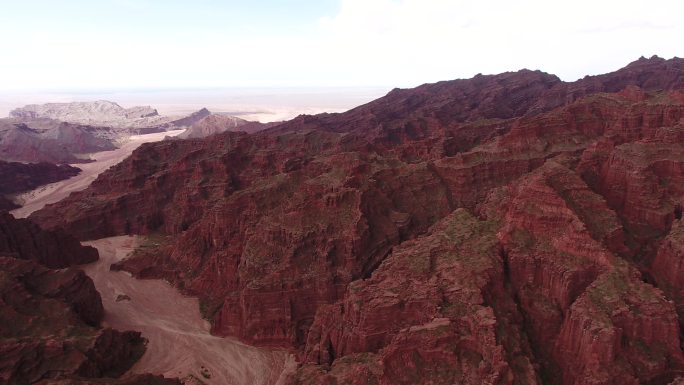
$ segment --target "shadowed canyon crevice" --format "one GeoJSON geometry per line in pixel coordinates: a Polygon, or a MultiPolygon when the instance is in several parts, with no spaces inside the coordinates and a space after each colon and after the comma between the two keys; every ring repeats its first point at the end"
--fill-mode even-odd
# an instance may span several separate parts
{"type": "Polygon", "coordinates": [[[171,140],[141,145],[131,156],[100,175],[89,187],[32,214],[29,218],[46,230],[62,229],[83,241],[137,233],[155,241],[112,266],[141,278],[161,278],[201,300],[199,306],[214,335],[236,337],[249,344],[288,349],[298,356],[299,366],[286,379],[289,384],[481,384],[668,384],[684,374],[680,321],[684,307],[684,278],[681,217],[684,189],[684,59],[638,59],[616,72],[567,83],[540,71],[521,71],[424,85],[414,89],[394,90],[384,97],[344,113],[299,117],[255,134],[224,132],[206,139],[171,140]]]}

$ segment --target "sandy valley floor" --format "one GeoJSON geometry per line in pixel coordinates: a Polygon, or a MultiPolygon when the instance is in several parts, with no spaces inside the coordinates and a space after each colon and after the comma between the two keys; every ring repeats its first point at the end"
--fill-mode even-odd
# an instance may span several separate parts
{"type": "Polygon", "coordinates": [[[284,352],[251,347],[234,340],[210,335],[208,322],[201,318],[197,299],[184,296],[166,282],[158,280],[140,280],[133,278],[127,272],[111,272],[108,266],[129,254],[136,247],[137,237],[121,236],[84,243],[98,248],[101,257],[98,262],[84,266],[84,270],[94,281],[101,294],[106,313],[104,324],[122,330],[139,330],[149,341],[148,348],[142,359],[132,368],[131,373],[141,373],[148,372],[187,379],[186,383],[193,384],[191,375],[207,384],[275,384],[284,368],[293,364],[292,358],[284,352]],[[131,299],[116,301],[119,295],[127,295],[131,299]]]}
{"type": "Polygon", "coordinates": [[[20,195],[15,199],[23,206],[10,212],[17,218],[25,218],[35,211],[39,210],[48,204],[57,202],[68,196],[71,192],[83,190],[91,184],[99,175],[110,167],[120,162],[127,157],[137,148],[143,143],[161,141],[167,136],[177,136],[185,130],[177,130],[158,133],[132,136],[118,148],[114,150],[96,153],[90,156],[95,162],[80,164],[72,164],[83,171],[78,175],[69,179],[50,184],[20,195]]]}
{"type": "MultiPolygon", "coordinates": [[[[209,323],[201,318],[197,299],[184,296],[166,282],[158,280],[138,280],[123,272],[110,272],[109,265],[127,256],[136,247],[137,237],[122,236],[93,241],[85,243],[98,248],[100,255],[99,262],[83,266],[101,294],[106,313],[104,324],[122,330],[139,330],[149,341],[145,354],[129,373],[152,373],[181,378],[186,384],[247,385],[278,384],[282,382],[281,373],[294,369],[294,357],[284,352],[247,346],[235,340],[212,336],[209,332],[209,323]],[[117,301],[118,295],[126,295],[131,299],[117,301]]],[[[119,149],[93,154],[95,162],[75,165],[83,170],[80,174],[70,179],[51,184],[21,195],[17,198],[24,206],[11,212],[16,217],[25,217],[48,204],[60,201],[72,192],[85,189],[98,175],[128,156],[143,143],[162,140],[166,136],[178,135],[182,130],[130,137],[119,149]]]]}

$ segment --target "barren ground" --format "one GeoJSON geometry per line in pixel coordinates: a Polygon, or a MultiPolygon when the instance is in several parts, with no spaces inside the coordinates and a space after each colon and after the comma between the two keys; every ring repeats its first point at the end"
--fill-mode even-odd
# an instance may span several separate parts
{"type": "MultiPolygon", "coordinates": [[[[292,370],[295,363],[293,357],[285,352],[251,347],[231,339],[212,336],[209,332],[209,323],[201,318],[197,299],[184,296],[166,282],[158,280],[138,280],[124,272],[111,272],[108,266],[131,253],[137,245],[137,237],[122,236],[93,241],[85,243],[98,248],[100,255],[99,262],[83,266],[101,294],[106,313],[104,325],[118,329],[140,331],[149,341],[146,353],[129,373],[150,373],[182,378],[187,385],[211,384],[222,385],[245,385],[278,384],[283,370],[292,370]],[[117,300],[118,295],[127,295],[131,300],[117,300]]],[[[90,155],[95,162],[75,165],[84,171],[72,178],[51,184],[20,195],[15,199],[24,206],[11,212],[16,217],[26,217],[48,204],[57,202],[75,191],[83,190],[101,173],[124,159],[143,143],[162,140],[166,136],[175,136],[184,131],[179,130],[132,137],[115,150],[90,155]]]]}
{"type": "Polygon", "coordinates": [[[71,165],[83,169],[80,174],[69,179],[50,184],[19,195],[14,200],[23,206],[10,212],[17,218],[24,218],[48,204],[57,202],[65,198],[72,192],[83,190],[89,186],[99,175],[110,167],[120,162],[128,156],[143,143],[159,141],[168,136],[176,136],[185,130],[178,130],[158,133],[132,136],[118,148],[114,150],[96,153],[91,155],[91,159],[96,161],[89,163],[71,165]]]}
{"type": "Polygon", "coordinates": [[[276,384],[284,368],[293,365],[292,357],[285,352],[251,347],[234,340],[210,335],[208,322],[201,318],[197,299],[184,296],[166,282],[158,280],[139,280],[131,277],[129,273],[109,271],[109,266],[129,254],[136,247],[137,237],[121,236],[84,243],[98,248],[101,257],[98,262],[84,266],[84,270],[94,281],[101,294],[105,310],[104,324],[120,330],[139,330],[149,341],[146,353],[138,363],[131,369],[130,373],[142,373],[147,372],[185,379],[187,384],[199,383],[197,379],[207,384],[276,384]],[[127,295],[131,300],[116,300],[121,295],[127,295]]]}

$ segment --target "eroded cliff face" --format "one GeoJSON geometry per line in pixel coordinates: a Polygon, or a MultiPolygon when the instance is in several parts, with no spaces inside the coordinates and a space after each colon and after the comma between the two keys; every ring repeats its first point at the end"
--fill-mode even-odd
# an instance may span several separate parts
{"type": "Polygon", "coordinates": [[[69,266],[93,262],[98,259],[98,253],[95,248],[81,246],[80,242],[73,237],[58,229],[50,231],[45,231],[27,219],[15,219],[10,213],[0,212],[0,254],[26,260],[33,260],[51,268],[63,268],[69,266]]]}
{"type": "Polygon", "coordinates": [[[78,174],[81,170],[77,168],[66,165],[58,165],[50,163],[29,163],[7,162],[0,160],[0,212],[7,211],[22,207],[12,200],[12,195],[31,190],[44,185],[62,180],[67,179],[78,174]]]}
{"type": "Polygon", "coordinates": [[[306,347],[301,358],[305,366],[296,374],[295,383],[321,382],[333,378],[343,379],[335,372],[346,373],[341,367],[353,367],[372,373],[376,383],[408,384],[415,383],[538,383],[538,377],[534,369],[530,347],[519,331],[511,327],[523,321],[506,285],[504,267],[496,235],[497,222],[479,220],[464,209],[458,209],[432,227],[426,235],[407,241],[396,247],[369,279],[356,281],[349,285],[344,300],[334,304],[321,307],[309,332],[306,347]],[[315,365],[332,365],[332,371],[328,373],[315,365]]]}
{"type": "Polygon", "coordinates": [[[74,238],[59,231],[46,231],[25,219],[15,219],[7,213],[0,213],[0,384],[100,383],[105,384],[181,384],[177,381],[149,375],[131,377],[125,380],[118,380],[145,352],[146,341],[139,332],[115,330],[101,327],[104,311],[100,296],[92,281],[83,271],[71,266],[95,261],[99,257],[96,249],[82,245],[74,238]]]}
{"type": "Polygon", "coordinates": [[[573,162],[553,159],[515,184],[494,193],[494,200],[483,204],[487,217],[495,215],[490,205],[505,211],[503,225],[498,233],[510,276],[509,280],[525,319],[524,325],[544,375],[558,383],[571,384],[587,383],[587,379],[602,384],[635,383],[650,383],[681,371],[684,360],[680,349],[678,323],[674,305],[656,288],[642,281],[641,273],[626,261],[610,251],[610,247],[623,250],[624,231],[617,216],[602,197],[595,193],[566,165],[573,162]]]}
{"type": "Polygon", "coordinates": [[[202,299],[202,309],[217,334],[235,336],[254,344],[287,346],[297,352],[301,366],[288,381],[297,384],[417,384],[453,383],[476,384],[666,384],[684,373],[678,312],[682,307],[680,233],[684,168],[684,60],[642,59],[617,72],[566,83],[541,72],[524,71],[428,85],[411,90],[395,90],[383,98],[342,114],[303,116],[255,135],[228,132],[205,140],[172,141],[142,146],[128,159],[100,176],[93,186],[31,216],[44,228],[63,228],[83,239],[128,233],[168,235],[162,242],[115,266],[141,277],[162,277],[202,299]]]}
{"type": "Polygon", "coordinates": [[[0,382],[11,384],[35,383],[45,379],[57,379],[75,376],[86,378],[119,377],[144,353],[145,341],[138,332],[123,332],[99,328],[103,315],[101,299],[92,282],[82,271],[74,269],[56,270],[47,269],[32,261],[25,261],[9,257],[0,257],[0,292],[2,296],[0,303],[0,382]]]}
{"type": "Polygon", "coordinates": [[[66,179],[79,174],[81,170],[75,167],[67,165],[57,165],[49,163],[21,163],[0,161],[0,211],[18,208],[19,206],[12,202],[7,195],[19,193],[32,190],[43,185],[66,179]]]}

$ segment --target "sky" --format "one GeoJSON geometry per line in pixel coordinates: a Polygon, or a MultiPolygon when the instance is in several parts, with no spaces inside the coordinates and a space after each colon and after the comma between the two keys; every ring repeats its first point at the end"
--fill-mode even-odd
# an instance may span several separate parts
{"type": "Polygon", "coordinates": [[[262,0],[243,1],[223,0],[0,0],[0,91],[197,88],[232,87],[354,87],[367,86],[410,87],[425,83],[528,68],[544,70],[570,82],[585,75],[614,71],[641,56],[684,57],[683,2],[679,0],[621,1],[580,0],[569,1],[539,0],[262,0]]]}

